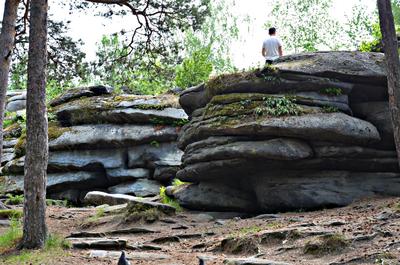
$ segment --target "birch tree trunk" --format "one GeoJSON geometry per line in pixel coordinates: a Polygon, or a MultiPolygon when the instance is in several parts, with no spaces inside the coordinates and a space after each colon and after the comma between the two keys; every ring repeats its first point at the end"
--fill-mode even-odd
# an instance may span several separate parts
{"type": "MultiPolygon", "coordinates": [[[[3,124],[5,104],[6,102],[6,93],[7,91],[9,74],[13,47],[14,47],[15,37],[16,32],[15,30],[16,26],[17,14],[18,6],[21,0],[6,0],[5,2],[4,11],[0,36],[0,124],[3,124]]],[[[3,136],[3,131],[1,126],[0,133],[0,161],[2,156],[3,136]]]]}
{"type": "Polygon", "coordinates": [[[25,166],[24,189],[25,200],[24,203],[24,219],[22,247],[30,249],[35,248],[42,248],[45,243],[47,235],[47,229],[45,220],[46,202],[46,183],[48,155],[48,126],[46,110],[46,75],[47,53],[47,22],[48,0],[32,0],[30,10],[30,21],[28,71],[27,100],[27,130],[25,166]]]}

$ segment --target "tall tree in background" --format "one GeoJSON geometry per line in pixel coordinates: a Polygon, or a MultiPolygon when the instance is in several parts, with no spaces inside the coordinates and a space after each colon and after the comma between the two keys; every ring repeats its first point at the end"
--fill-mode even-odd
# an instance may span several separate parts
{"type": "Polygon", "coordinates": [[[201,28],[197,31],[189,30],[185,32],[185,37],[183,41],[184,45],[184,50],[182,54],[185,56],[181,64],[176,67],[176,76],[175,81],[177,86],[184,88],[196,85],[207,80],[211,74],[220,74],[234,71],[235,69],[232,60],[232,42],[238,39],[239,35],[238,23],[237,18],[232,16],[235,1],[229,0],[216,0],[209,4],[210,16],[206,18],[201,28]]]}
{"type": "Polygon", "coordinates": [[[395,143],[400,165],[400,65],[398,49],[398,43],[396,34],[394,21],[391,4],[390,0],[379,0],[377,1],[379,13],[380,24],[383,40],[383,44],[387,67],[387,74],[389,98],[389,105],[394,132],[395,143]]]}
{"type": "Polygon", "coordinates": [[[28,74],[27,97],[27,139],[25,163],[24,192],[25,197],[24,204],[23,238],[21,247],[30,249],[43,247],[45,243],[47,235],[47,231],[45,219],[46,203],[46,183],[48,155],[48,125],[46,111],[46,76],[47,54],[47,19],[48,5],[47,0],[32,0],[30,10],[29,52],[28,53],[28,74]]]}
{"type": "Polygon", "coordinates": [[[330,17],[329,9],[331,8],[332,0],[286,0],[282,1],[274,1],[273,8],[268,20],[265,24],[266,28],[273,27],[277,27],[278,33],[281,37],[287,50],[293,51],[296,53],[306,51],[316,51],[325,46],[335,50],[336,46],[336,40],[337,34],[340,30],[339,23],[330,17]]]}
{"type": "MultiPolygon", "coordinates": [[[[9,72],[10,68],[12,51],[14,46],[16,32],[15,30],[17,18],[18,7],[20,0],[6,0],[5,5],[3,18],[1,31],[0,36],[0,124],[3,124],[4,113],[6,97],[6,93],[8,85],[9,72]]],[[[0,161],[2,156],[3,136],[3,132],[0,128],[0,161]]]]}

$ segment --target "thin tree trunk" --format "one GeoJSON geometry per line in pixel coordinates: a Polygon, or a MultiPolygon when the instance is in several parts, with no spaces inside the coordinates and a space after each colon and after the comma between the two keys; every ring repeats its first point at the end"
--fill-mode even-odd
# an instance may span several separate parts
{"type": "Polygon", "coordinates": [[[383,46],[386,60],[387,68],[388,91],[389,95],[389,106],[394,132],[394,138],[398,156],[399,164],[400,166],[400,63],[398,49],[398,44],[390,0],[378,0],[377,3],[379,12],[380,26],[383,38],[383,46]]]}
{"type": "MultiPolygon", "coordinates": [[[[2,25],[0,36],[0,124],[3,124],[5,104],[6,102],[6,90],[7,92],[9,74],[13,47],[14,47],[15,37],[16,31],[15,33],[18,6],[21,0],[6,0],[4,10],[2,25]]],[[[3,131],[1,126],[0,131],[0,161],[2,156],[3,136],[3,131]]]]}
{"type": "Polygon", "coordinates": [[[27,130],[24,187],[24,193],[25,197],[24,206],[24,221],[22,247],[31,249],[43,247],[47,236],[47,229],[45,221],[46,201],[46,174],[48,158],[48,125],[46,111],[46,75],[47,53],[47,22],[48,0],[32,0],[30,10],[30,21],[28,71],[27,100],[27,130]]]}

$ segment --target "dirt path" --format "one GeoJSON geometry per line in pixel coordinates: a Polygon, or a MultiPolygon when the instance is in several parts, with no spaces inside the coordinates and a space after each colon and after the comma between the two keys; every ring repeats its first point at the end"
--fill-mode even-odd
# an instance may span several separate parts
{"type": "MultiPolygon", "coordinates": [[[[141,233],[126,233],[107,235],[91,240],[125,240],[128,245],[126,252],[132,264],[165,265],[184,265],[199,264],[199,256],[204,260],[206,265],[221,264],[227,259],[256,257],[286,264],[307,265],[338,264],[400,264],[400,199],[390,198],[376,198],[357,202],[347,207],[305,213],[301,212],[260,216],[256,218],[239,218],[223,219],[206,214],[183,212],[174,216],[162,217],[159,221],[151,223],[139,222],[121,223],[121,216],[107,216],[92,219],[88,225],[88,219],[96,214],[96,208],[70,208],[48,207],[48,223],[50,232],[65,236],[81,231],[98,232],[107,232],[124,229],[146,229],[141,233]]],[[[66,255],[52,259],[48,264],[117,264],[120,251],[95,251],[88,249],[79,250],[71,249],[66,255]]],[[[235,262],[229,264],[275,264],[273,263],[241,263],[235,262]]]]}

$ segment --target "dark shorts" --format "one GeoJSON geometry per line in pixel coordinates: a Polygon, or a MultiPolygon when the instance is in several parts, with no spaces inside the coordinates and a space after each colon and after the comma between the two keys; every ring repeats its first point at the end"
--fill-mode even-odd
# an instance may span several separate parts
{"type": "Polygon", "coordinates": [[[266,62],[265,63],[269,65],[273,63],[273,60],[266,60],[266,62]]]}

